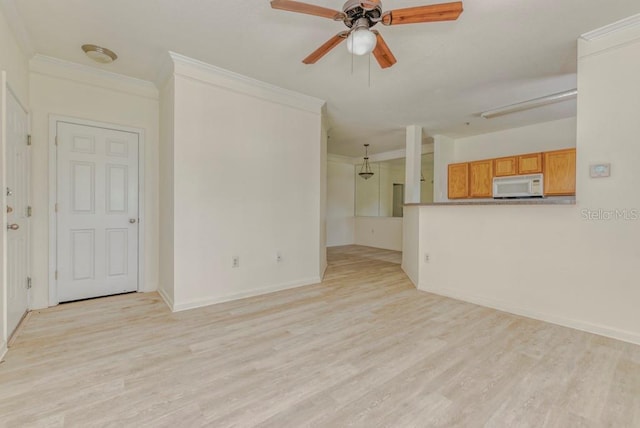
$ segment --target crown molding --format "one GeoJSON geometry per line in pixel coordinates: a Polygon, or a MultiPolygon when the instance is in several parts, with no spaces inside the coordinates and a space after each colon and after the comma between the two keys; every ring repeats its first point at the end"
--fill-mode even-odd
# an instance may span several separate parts
{"type": "Polygon", "coordinates": [[[635,28],[640,28],[640,14],[636,14],[618,21],[588,32],[581,35],[580,38],[587,41],[593,41],[612,35],[625,30],[635,28]]]}
{"type": "MultiPolygon", "coordinates": [[[[174,52],[169,52],[173,65],[173,74],[182,76],[225,89],[306,111],[317,114],[321,114],[325,101],[317,98],[286,89],[239,74],[174,52]]],[[[166,79],[166,71],[160,78],[166,79]]]]}
{"type": "Polygon", "coordinates": [[[159,98],[158,90],[154,83],[145,80],[139,79],[81,64],[39,54],[36,54],[29,62],[29,68],[31,72],[87,84],[149,98],[155,99],[159,98]]]}
{"type": "Polygon", "coordinates": [[[0,8],[4,14],[7,22],[14,36],[19,47],[27,59],[32,57],[35,53],[33,44],[23,20],[17,8],[14,0],[0,0],[0,8]]]}
{"type": "Polygon", "coordinates": [[[578,40],[578,59],[585,59],[590,56],[604,54],[608,52],[631,44],[640,43],[640,14],[637,14],[590,32],[583,34],[578,40]]]}

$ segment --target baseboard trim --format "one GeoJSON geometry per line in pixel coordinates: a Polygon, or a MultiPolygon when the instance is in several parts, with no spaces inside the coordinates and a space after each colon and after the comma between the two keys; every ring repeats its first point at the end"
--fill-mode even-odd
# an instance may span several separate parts
{"type": "Polygon", "coordinates": [[[487,307],[505,312],[554,324],[627,342],[638,345],[640,345],[640,334],[633,332],[609,327],[584,321],[577,320],[564,317],[542,312],[533,311],[523,308],[514,306],[501,301],[469,294],[445,288],[428,288],[430,289],[419,288],[419,290],[487,307]]]}
{"type": "Polygon", "coordinates": [[[174,304],[173,299],[170,298],[162,288],[158,287],[157,291],[160,296],[162,299],[172,312],[174,311],[174,304]]]}
{"type": "Polygon", "coordinates": [[[4,341],[3,340],[0,344],[0,360],[1,362],[4,358],[8,350],[7,343],[4,341]]]}
{"type": "Polygon", "coordinates": [[[286,290],[321,283],[321,277],[313,277],[290,282],[266,287],[256,288],[242,292],[221,296],[214,296],[177,303],[174,303],[171,307],[173,312],[177,312],[231,301],[286,290]]]}

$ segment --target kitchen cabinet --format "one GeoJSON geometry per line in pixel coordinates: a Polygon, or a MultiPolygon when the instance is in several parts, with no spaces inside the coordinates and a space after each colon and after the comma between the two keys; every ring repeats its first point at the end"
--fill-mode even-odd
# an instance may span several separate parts
{"type": "Polygon", "coordinates": [[[469,164],[469,196],[473,198],[489,198],[493,196],[492,190],[493,180],[493,159],[486,160],[471,162],[469,164]]]}
{"type": "Polygon", "coordinates": [[[543,153],[535,153],[531,154],[522,155],[518,156],[518,174],[523,175],[539,173],[543,172],[543,153]]]}
{"type": "Polygon", "coordinates": [[[448,199],[454,199],[467,198],[469,195],[469,163],[460,163],[456,164],[448,164],[448,199]]]}
{"type": "Polygon", "coordinates": [[[507,157],[499,158],[494,160],[494,167],[495,177],[509,176],[518,174],[518,157],[514,156],[507,157]]]}
{"type": "Polygon", "coordinates": [[[566,149],[544,153],[544,193],[549,196],[560,195],[574,195],[576,186],[576,149],[566,149]]]}

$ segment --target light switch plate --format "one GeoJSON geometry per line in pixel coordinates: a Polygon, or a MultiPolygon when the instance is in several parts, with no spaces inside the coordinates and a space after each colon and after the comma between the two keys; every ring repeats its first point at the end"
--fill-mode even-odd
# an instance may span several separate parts
{"type": "Polygon", "coordinates": [[[590,177],[593,178],[597,178],[610,177],[610,164],[608,163],[604,163],[602,164],[596,164],[590,165],[590,177]]]}

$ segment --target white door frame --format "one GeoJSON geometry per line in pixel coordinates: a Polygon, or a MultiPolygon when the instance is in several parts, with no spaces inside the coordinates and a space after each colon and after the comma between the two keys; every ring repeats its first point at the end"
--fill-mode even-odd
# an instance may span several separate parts
{"type": "Polygon", "coordinates": [[[57,156],[56,143],[57,123],[64,122],[80,125],[123,131],[137,134],[139,142],[138,149],[138,210],[139,214],[138,241],[138,285],[137,292],[144,291],[144,257],[145,253],[144,238],[145,234],[144,189],[145,142],[144,129],[119,125],[110,123],[57,115],[50,115],[49,120],[49,238],[49,306],[55,306],[59,303],[57,291],[57,282],[55,273],[57,268],[57,215],[55,209],[57,201],[57,156]]]}
{"type": "MultiPolygon", "coordinates": [[[[27,132],[31,135],[31,113],[8,82],[6,70],[0,70],[0,122],[0,162],[0,180],[3,184],[7,182],[6,171],[6,148],[7,144],[6,137],[6,116],[7,98],[10,92],[27,116],[27,132]]],[[[2,257],[0,261],[2,265],[0,271],[0,294],[2,294],[2,308],[0,308],[0,317],[2,317],[2,329],[0,332],[0,359],[6,350],[8,338],[8,284],[7,271],[8,263],[7,233],[4,229],[0,235],[0,244],[2,247],[2,257]]],[[[0,193],[0,206],[2,207],[0,215],[0,220],[3,230],[7,222],[7,214],[5,208],[7,204],[5,189],[3,186],[0,193]]],[[[27,221],[27,228],[28,242],[27,271],[31,276],[31,222],[27,221]]],[[[28,154],[29,158],[28,164],[30,169],[28,172],[28,186],[30,186],[31,180],[31,154],[29,150],[28,154]]],[[[27,310],[31,309],[31,290],[27,290],[27,310]]],[[[30,193],[28,196],[29,205],[32,201],[30,193]]]]}

